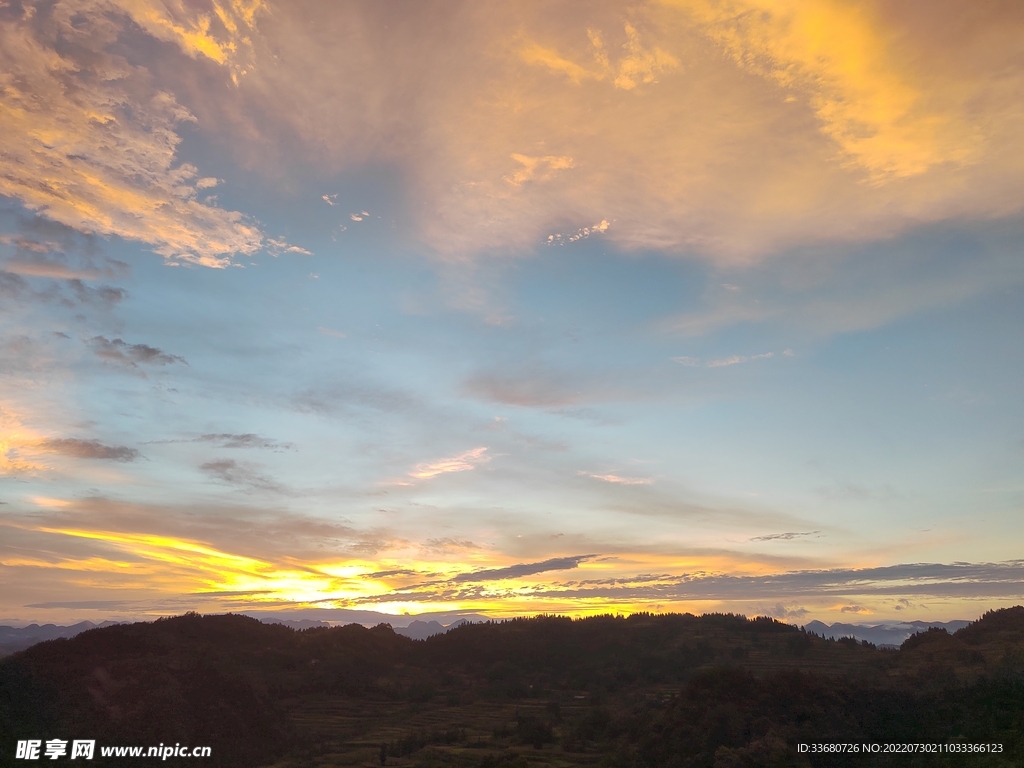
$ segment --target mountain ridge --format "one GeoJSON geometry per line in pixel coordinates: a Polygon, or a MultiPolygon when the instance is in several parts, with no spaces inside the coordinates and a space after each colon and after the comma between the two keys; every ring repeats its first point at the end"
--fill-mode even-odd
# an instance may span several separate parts
{"type": "Polygon", "coordinates": [[[956,620],[944,622],[931,622],[918,620],[895,622],[884,622],[876,624],[853,624],[837,622],[831,625],[815,620],[802,625],[805,630],[828,639],[838,640],[842,637],[851,637],[857,640],[865,640],[880,647],[899,647],[906,639],[914,634],[934,628],[944,629],[952,634],[971,624],[969,620],[956,620]]]}
{"type": "MultiPolygon", "coordinates": [[[[396,633],[422,640],[434,635],[443,633],[463,623],[494,621],[493,617],[477,613],[443,613],[396,616],[368,611],[352,612],[339,617],[336,611],[332,614],[328,608],[316,614],[331,618],[294,617],[293,613],[246,612],[240,615],[250,616],[268,624],[280,624],[297,630],[355,623],[370,627],[384,622],[392,626],[396,633]]],[[[806,631],[831,639],[849,637],[870,642],[878,646],[897,647],[910,635],[934,627],[939,627],[954,632],[970,624],[970,620],[956,620],[944,622],[917,620],[871,624],[837,622],[830,625],[815,619],[802,625],[806,631]]],[[[107,620],[97,623],[86,620],[74,624],[34,623],[21,626],[0,625],[0,657],[27,648],[36,643],[60,637],[71,637],[93,628],[136,622],[107,620]]],[[[784,622],[796,626],[802,626],[791,622],[784,622]]]]}
{"type": "Polygon", "coordinates": [[[461,625],[418,642],[386,625],[295,629],[238,615],[186,615],[148,623],[115,625],[45,642],[0,660],[0,765],[9,765],[15,738],[95,738],[104,743],[183,743],[212,745],[214,757],[206,765],[295,768],[332,765],[375,765],[381,753],[389,765],[492,766],[557,752],[559,765],[591,765],[599,754],[621,766],[674,765],[672,755],[694,755],[685,765],[854,765],[853,758],[796,760],[793,744],[814,739],[850,743],[955,739],[1005,743],[1008,761],[1024,756],[1024,607],[989,613],[953,634],[940,627],[910,636],[898,650],[881,650],[850,638],[830,640],[772,619],[720,614],[641,614],[574,619],[547,616],[461,625]]]}

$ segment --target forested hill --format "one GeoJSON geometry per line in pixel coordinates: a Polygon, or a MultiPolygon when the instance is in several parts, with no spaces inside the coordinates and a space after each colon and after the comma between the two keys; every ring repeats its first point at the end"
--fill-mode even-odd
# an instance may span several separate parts
{"type": "Polygon", "coordinates": [[[112,626],[40,644],[0,661],[0,765],[18,765],[13,748],[17,739],[84,738],[111,745],[191,744],[213,748],[201,765],[253,766],[376,765],[524,766],[537,761],[557,765],[592,764],[597,759],[620,766],[888,765],[885,757],[798,754],[797,742],[988,742],[1003,744],[1002,753],[969,758],[897,755],[891,765],[1021,765],[1024,753],[1024,607],[992,612],[953,635],[938,629],[910,637],[897,652],[847,640],[831,641],[770,619],[723,615],[641,615],[573,620],[551,616],[463,626],[419,642],[397,634],[387,625],[296,630],[240,616],[184,616],[147,623],[112,626]]]}

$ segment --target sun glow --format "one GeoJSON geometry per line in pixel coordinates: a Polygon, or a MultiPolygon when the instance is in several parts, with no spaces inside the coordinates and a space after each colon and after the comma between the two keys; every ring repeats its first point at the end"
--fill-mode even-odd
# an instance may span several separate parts
{"type": "Polygon", "coordinates": [[[150,587],[166,595],[190,595],[226,610],[265,608],[294,609],[304,607],[363,609],[398,615],[440,611],[475,611],[497,616],[552,612],[585,615],[650,609],[650,599],[624,599],[602,594],[602,584],[635,582],[649,589],[659,584],[668,588],[679,579],[667,574],[685,567],[699,573],[746,570],[741,564],[634,555],[602,560],[554,559],[543,564],[549,571],[538,573],[508,560],[466,563],[423,559],[397,559],[302,562],[284,558],[279,561],[229,552],[205,542],[155,534],[44,526],[29,529],[37,533],[94,542],[96,552],[52,559],[13,557],[2,562],[9,567],[78,571],[106,577],[92,586],[131,588],[143,574],[150,587]],[[663,572],[665,576],[635,575],[638,571],[663,572]]]}

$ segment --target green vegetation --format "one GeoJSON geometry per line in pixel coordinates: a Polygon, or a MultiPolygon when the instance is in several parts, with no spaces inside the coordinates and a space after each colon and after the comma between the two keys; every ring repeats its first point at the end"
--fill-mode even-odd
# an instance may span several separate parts
{"type": "Polygon", "coordinates": [[[0,661],[0,765],[13,764],[16,738],[94,738],[107,745],[211,745],[214,755],[203,766],[443,766],[475,768],[599,765],[645,768],[649,766],[1020,766],[1024,757],[1024,607],[990,613],[952,636],[940,629],[913,636],[896,652],[849,640],[829,641],[770,619],[725,615],[640,615],[579,620],[547,617],[463,626],[421,642],[398,636],[386,625],[297,631],[239,616],[185,616],[144,624],[113,626],[38,645],[0,661]],[[800,754],[796,743],[1002,743],[1004,752],[992,756],[800,754]]]}

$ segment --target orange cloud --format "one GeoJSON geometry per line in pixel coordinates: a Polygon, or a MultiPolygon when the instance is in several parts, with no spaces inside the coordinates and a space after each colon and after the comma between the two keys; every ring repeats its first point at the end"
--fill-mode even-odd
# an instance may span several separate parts
{"type": "MultiPolygon", "coordinates": [[[[1022,14],[1002,5],[937,15],[922,5],[899,7],[870,1],[668,0],[631,6],[626,24],[620,4],[594,3],[574,15],[528,1],[485,12],[455,7],[440,16],[410,11],[398,27],[353,5],[318,12],[316,30],[282,7],[260,30],[256,66],[238,92],[338,170],[378,161],[401,166],[415,199],[418,232],[428,245],[450,258],[536,247],[552,232],[574,232],[600,220],[614,223],[604,235],[623,247],[694,253],[725,261],[755,258],[794,243],[887,236],[911,225],[956,216],[996,216],[1019,210],[1024,194],[1024,140],[1016,129],[1023,111],[1012,94],[1024,81],[1012,41],[1024,33],[1022,14]],[[459,40],[439,48],[434,44],[454,24],[462,31],[459,40]],[[338,72],[360,72],[358,80],[340,81],[338,72]],[[263,44],[281,58],[262,59],[263,44]]],[[[259,164],[256,147],[242,147],[249,161],[259,164]]]]}
{"type": "Polygon", "coordinates": [[[0,404],[0,476],[35,472],[47,468],[30,458],[35,452],[34,448],[42,442],[42,436],[33,430],[25,426],[9,405],[0,404]]]}
{"type": "Polygon", "coordinates": [[[586,79],[602,80],[605,76],[605,71],[592,71],[569,60],[561,57],[556,51],[544,47],[536,43],[531,43],[523,48],[520,55],[526,63],[543,66],[553,71],[565,74],[575,85],[586,79]]]}
{"type": "MultiPolygon", "coordinates": [[[[269,9],[263,0],[208,0],[205,10],[202,4],[185,3],[180,0],[114,0],[114,4],[129,15],[134,22],[158,39],[174,43],[192,57],[204,56],[220,64],[231,65],[236,82],[238,75],[246,74],[243,53],[251,49],[251,35],[255,32],[256,17],[269,9]]],[[[96,3],[87,3],[95,9],[96,3]]]]}
{"type": "Polygon", "coordinates": [[[522,48],[520,55],[525,63],[542,66],[565,75],[575,84],[587,79],[599,81],[611,78],[614,86],[624,90],[633,90],[639,83],[648,84],[656,82],[659,75],[679,67],[680,62],[676,57],[657,47],[647,49],[642,43],[638,31],[632,24],[626,23],[623,28],[627,40],[622,46],[626,53],[618,62],[617,68],[612,66],[601,33],[591,29],[587,30],[595,66],[593,70],[562,57],[554,50],[533,42],[522,48]]]}
{"type": "Polygon", "coordinates": [[[260,0],[61,0],[43,15],[0,21],[0,165],[0,192],[69,227],[145,242],[169,259],[224,267],[234,254],[252,254],[267,242],[256,223],[207,199],[213,180],[175,161],[181,126],[195,119],[159,75],[112,52],[113,43],[130,23],[190,58],[217,63],[226,77],[197,85],[212,117],[203,128],[235,133],[223,141],[254,167],[266,167],[266,156],[317,161],[327,174],[378,163],[401,167],[422,241],[450,258],[536,247],[553,232],[583,232],[595,222],[615,222],[604,234],[624,248],[693,253],[724,261],[755,258],[792,243],[885,236],[921,222],[953,217],[993,217],[1019,211],[1024,197],[1024,141],[1019,130],[1024,74],[1014,51],[1024,29],[1024,14],[1012,3],[934,10],[925,4],[890,4],[867,0],[663,0],[629,7],[602,1],[571,11],[526,1],[500,7],[403,8],[399,24],[371,4],[269,5],[260,0]]]}
{"type": "Polygon", "coordinates": [[[482,464],[489,462],[492,457],[485,455],[488,447],[479,447],[453,457],[442,459],[438,461],[418,464],[408,475],[418,479],[429,479],[442,474],[472,470],[482,464]]]}
{"type": "Polygon", "coordinates": [[[548,178],[551,171],[571,169],[574,165],[571,157],[546,156],[542,157],[532,157],[518,153],[512,153],[511,158],[523,166],[520,170],[505,176],[504,179],[515,186],[519,186],[525,181],[548,178]],[[547,168],[547,173],[540,172],[543,168],[547,168]]]}
{"type": "MultiPolygon", "coordinates": [[[[53,220],[83,231],[144,242],[169,259],[222,267],[236,254],[251,254],[262,246],[262,233],[240,214],[199,200],[199,192],[209,184],[192,165],[175,163],[179,125],[195,119],[169,92],[155,88],[148,73],[106,50],[129,21],[113,4],[69,0],[37,16],[28,10],[0,22],[0,130],[5,138],[0,150],[0,193],[53,220]],[[64,41],[59,53],[54,44],[57,39],[64,41]]],[[[188,53],[201,52],[222,63],[235,42],[214,42],[209,18],[201,15],[188,27],[171,20],[187,17],[183,4],[129,1],[120,8],[143,27],[166,39],[173,36],[188,53]]],[[[224,14],[218,26],[240,32],[235,18],[248,18],[248,4],[236,3],[234,9],[214,3],[224,14]]]]}
{"type": "Polygon", "coordinates": [[[981,135],[964,117],[930,104],[923,82],[901,62],[899,48],[885,20],[868,4],[852,4],[835,0],[798,1],[794,0],[670,0],[670,4],[688,11],[740,67],[769,79],[808,100],[820,122],[822,132],[833,139],[852,164],[864,166],[879,183],[887,177],[915,176],[938,164],[961,164],[976,152],[981,135]]]}

